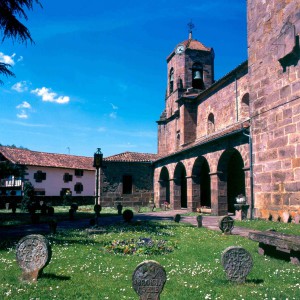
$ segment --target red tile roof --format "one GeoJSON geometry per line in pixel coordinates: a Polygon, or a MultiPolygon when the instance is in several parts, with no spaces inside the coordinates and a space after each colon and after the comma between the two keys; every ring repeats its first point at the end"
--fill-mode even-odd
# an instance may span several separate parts
{"type": "Polygon", "coordinates": [[[207,51],[211,51],[211,48],[207,47],[200,42],[200,41],[192,39],[187,39],[189,40],[186,40],[179,44],[184,44],[187,49],[198,50],[207,51]]]}
{"type": "Polygon", "coordinates": [[[123,153],[122,153],[111,156],[104,158],[104,161],[115,162],[151,162],[157,159],[159,155],[155,154],[144,153],[130,152],[125,152],[123,153]]]}
{"type": "Polygon", "coordinates": [[[59,168],[77,169],[90,170],[96,170],[93,166],[93,158],[91,157],[78,156],[62,154],[58,154],[32,151],[16,148],[12,148],[8,147],[0,146],[0,152],[5,158],[13,163],[30,166],[52,167],[59,168]]]}

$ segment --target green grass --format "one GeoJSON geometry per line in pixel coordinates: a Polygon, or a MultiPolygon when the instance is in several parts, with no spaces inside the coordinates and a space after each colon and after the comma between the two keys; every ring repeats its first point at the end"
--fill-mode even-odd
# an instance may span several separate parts
{"type": "Polygon", "coordinates": [[[118,224],[92,231],[80,230],[64,231],[57,234],[47,236],[51,243],[53,254],[51,262],[46,268],[36,284],[26,284],[20,283],[19,278],[21,272],[15,260],[15,240],[0,241],[0,299],[38,299],[42,300],[51,299],[109,299],[113,300],[124,299],[139,299],[132,287],[132,274],[137,265],[147,259],[153,259],[163,265],[167,273],[167,281],[161,296],[160,300],[209,299],[299,299],[300,291],[300,267],[274,258],[257,255],[257,243],[243,237],[222,235],[220,231],[213,231],[203,228],[197,228],[183,223],[167,222],[148,222],[130,225],[118,224]],[[173,252],[162,255],[117,255],[109,253],[103,249],[104,245],[114,240],[138,239],[139,237],[168,240],[177,247],[173,252]],[[248,250],[253,258],[254,264],[245,284],[234,284],[227,280],[221,264],[221,254],[228,246],[241,246],[248,250]]]}
{"type": "Polygon", "coordinates": [[[300,226],[299,224],[289,223],[276,222],[265,220],[258,219],[254,220],[251,220],[235,221],[235,226],[240,227],[244,227],[256,230],[263,231],[273,229],[279,232],[285,233],[288,234],[300,235],[300,226]]]}

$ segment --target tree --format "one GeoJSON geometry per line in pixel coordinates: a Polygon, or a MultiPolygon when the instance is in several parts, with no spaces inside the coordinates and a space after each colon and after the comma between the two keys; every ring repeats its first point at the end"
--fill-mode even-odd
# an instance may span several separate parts
{"type": "Polygon", "coordinates": [[[22,200],[21,207],[23,211],[27,210],[33,201],[34,193],[34,188],[31,182],[28,181],[24,183],[24,188],[23,190],[24,192],[22,200]]]}
{"type": "MultiPolygon", "coordinates": [[[[28,20],[25,10],[33,10],[33,5],[35,3],[42,7],[41,3],[37,0],[0,0],[0,29],[2,36],[3,34],[2,43],[7,37],[15,41],[26,44],[28,40],[32,43],[34,43],[28,28],[19,21],[18,18],[28,20]]],[[[7,76],[14,76],[14,73],[9,70],[10,65],[5,63],[0,63],[0,74],[7,76]]]]}

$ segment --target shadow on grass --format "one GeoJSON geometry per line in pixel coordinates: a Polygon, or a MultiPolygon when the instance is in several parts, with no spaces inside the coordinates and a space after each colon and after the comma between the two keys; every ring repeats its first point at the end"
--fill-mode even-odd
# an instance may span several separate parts
{"type": "Polygon", "coordinates": [[[69,276],[63,276],[50,273],[44,273],[42,274],[38,277],[43,278],[57,280],[66,281],[71,279],[71,277],[69,276]]]}
{"type": "Polygon", "coordinates": [[[260,279],[248,279],[250,280],[246,279],[246,283],[259,284],[260,284],[264,283],[264,280],[260,279]]]}

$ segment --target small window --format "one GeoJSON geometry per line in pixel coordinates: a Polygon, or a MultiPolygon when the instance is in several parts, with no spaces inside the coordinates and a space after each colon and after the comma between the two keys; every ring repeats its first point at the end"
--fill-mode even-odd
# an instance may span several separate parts
{"type": "Polygon", "coordinates": [[[46,173],[45,173],[41,171],[37,171],[34,175],[34,178],[36,182],[43,182],[41,181],[46,180],[46,173]]]}
{"type": "Polygon", "coordinates": [[[132,176],[130,175],[124,175],[123,178],[123,194],[132,194],[132,176]]]}
{"type": "Polygon", "coordinates": [[[83,190],[83,186],[82,183],[76,183],[74,187],[74,192],[75,190],[76,194],[80,194],[83,190]]]}
{"type": "Polygon", "coordinates": [[[210,134],[214,132],[215,130],[215,123],[214,116],[211,112],[208,117],[207,126],[207,134],[210,134]]]}
{"type": "Polygon", "coordinates": [[[75,169],[75,176],[80,177],[82,177],[84,172],[83,170],[75,169]]]}
{"type": "Polygon", "coordinates": [[[63,177],[64,182],[68,182],[72,181],[73,177],[71,174],[67,173],[65,173],[63,177]]]}

